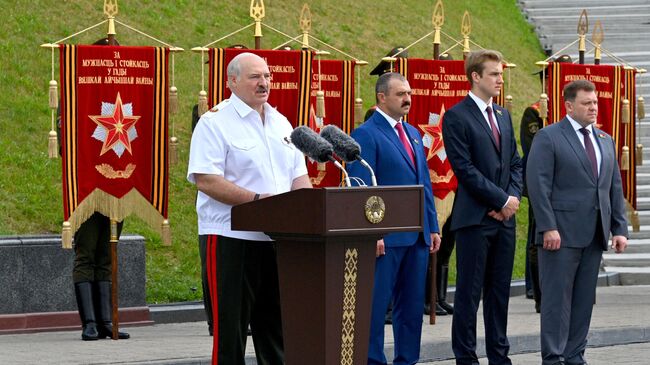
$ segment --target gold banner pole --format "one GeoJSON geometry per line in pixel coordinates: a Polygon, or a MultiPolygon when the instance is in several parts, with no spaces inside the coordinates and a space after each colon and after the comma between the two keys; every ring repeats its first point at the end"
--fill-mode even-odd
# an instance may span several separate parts
{"type": "Polygon", "coordinates": [[[116,220],[112,218],[110,220],[110,232],[111,266],[112,289],[111,290],[112,314],[112,340],[118,340],[119,319],[118,308],[119,301],[118,290],[118,257],[117,253],[118,235],[117,231],[118,229],[116,220]]]}
{"type": "Polygon", "coordinates": [[[604,37],[604,33],[601,21],[599,20],[595,23],[592,35],[592,40],[595,45],[594,56],[594,64],[599,65],[601,61],[601,45],[603,41],[604,37]]]}
{"type": "Polygon", "coordinates": [[[255,30],[254,34],[255,40],[255,49],[261,49],[261,39],[263,35],[261,26],[262,24],[262,20],[265,16],[265,8],[263,0],[251,0],[250,11],[250,16],[254,19],[255,23],[255,30]]]}
{"type": "Polygon", "coordinates": [[[586,34],[588,31],[588,21],[587,12],[584,8],[580,16],[578,24],[577,31],[579,38],[579,64],[584,64],[585,59],[586,43],[586,34]]]}
{"type": "Polygon", "coordinates": [[[470,44],[469,37],[471,33],[471,21],[470,16],[468,11],[466,10],[463,15],[461,27],[461,33],[463,36],[463,58],[466,59],[471,50],[470,49],[470,44]]]}
{"type": "Polygon", "coordinates": [[[440,52],[440,48],[441,40],[440,38],[441,28],[444,23],[444,8],[442,0],[438,0],[435,5],[432,17],[432,24],[434,28],[433,53],[433,59],[436,60],[439,58],[440,52]]]}

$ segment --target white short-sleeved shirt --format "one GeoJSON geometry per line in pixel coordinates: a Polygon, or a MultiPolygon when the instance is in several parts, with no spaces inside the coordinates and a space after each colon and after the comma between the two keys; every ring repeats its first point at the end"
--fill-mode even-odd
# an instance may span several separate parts
{"type": "MultiPolygon", "coordinates": [[[[293,129],[288,120],[268,103],[264,105],[265,123],[261,121],[260,115],[233,94],[227,103],[220,104],[217,112],[209,111],[201,117],[192,135],[187,179],[192,183],[196,183],[194,174],[211,174],[223,176],[227,180],[243,188],[261,194],[265,193],[280,194],[290,190],[293,180],[307,173],[304,156],[290,141],[289,137],[293,129]]],[[[196,206],[198,218],[198,230],[200,235],[214,234],[246,240],[271,240],[268,236],[261,232],[231,231],[231,206],[220,202],[199,191],[196,206]]]]}

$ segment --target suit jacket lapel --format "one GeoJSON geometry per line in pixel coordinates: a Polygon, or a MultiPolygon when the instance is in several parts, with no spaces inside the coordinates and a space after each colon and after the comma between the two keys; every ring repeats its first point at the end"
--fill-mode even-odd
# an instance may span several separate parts
{"type": "MultiPolygon", "coordinates": [[[[409,166],[415,170],[415,166],[411,162],[411,160],[404,148],[395,130],[391,126],[389,122],[379,113],[375,112],[373,115],[376,124],[378,128],[392,143],[395,149],[401,154],[405,161],[409,166]]],[[[407,128],[404,128],[406,132],[407,128]]]]}
{"type": "Polygon", "coordinates": [[[596,182],[596,179],[594,178],[590,162],[584,147],[582,143],[578,137],[569,120],[566,117],[560,121],[564,137],[568,140],[569,144],[574,151],[579,160],[589,176],[591,176],[593,181],[596,182]]]}
{"type": "Polygon", "coordinates": [[[496,151],[496,142],[493,137],[492,132],[486,121],[484,116],[483,116],[482,112],[476,104],[469,95],[467,95],[465,101],[469,105],[468,110],[469,110],[481,127],[488,135],[493,144],[496,151]]]}

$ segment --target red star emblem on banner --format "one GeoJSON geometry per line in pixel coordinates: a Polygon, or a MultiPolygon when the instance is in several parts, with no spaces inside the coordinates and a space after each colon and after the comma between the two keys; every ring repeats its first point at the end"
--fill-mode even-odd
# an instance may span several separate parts
{"type": "Polygon", "coordinates": [[[121,143],[132,155],[131,144],[128,136],[128,132],[136,123],[139,120],[140,116],[125,116],[123,112],[121,96],[118,92],[113,113],[112,115],[107,115],[89,116],[96,124],[106,130],[106,137],[103,144],[100,156],[113,148],[117,143],[121,143]]]}
{"type": "Polygon", "coordinates": [[[418,125],[423,132],[431,138],[432,144],[430,148],[427,156],[427,160],[429,160],[435,155],[439,152],[444,149],[444,145],[442,135],[442,128],[443,118],[445,111],[444,105],[441,107],[440,118],[437,124],[420,124],[418,125]]]}

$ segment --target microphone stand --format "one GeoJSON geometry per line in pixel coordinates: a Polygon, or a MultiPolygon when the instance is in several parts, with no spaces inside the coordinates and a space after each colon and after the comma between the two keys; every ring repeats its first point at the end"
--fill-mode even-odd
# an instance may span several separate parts
{"type": "Polygon", "coordinates": [[[366,167],[369,171],[371,176],[371,180],[372,186],[377,186],[377,181],[373,170],[369,164],[363,159],[359,156],[356,156],[357,160],[361,163],[362,166],[366,167]]]}
{"type": "Polygon", "coordinates": [[[329,160],[338,168],[343,172],[345,182],[347,187],[351,187],[351,182],[349,176],[347,172],[339,162],[334,158],[333,158],[332,155],[328,156],[329,160]]]}

